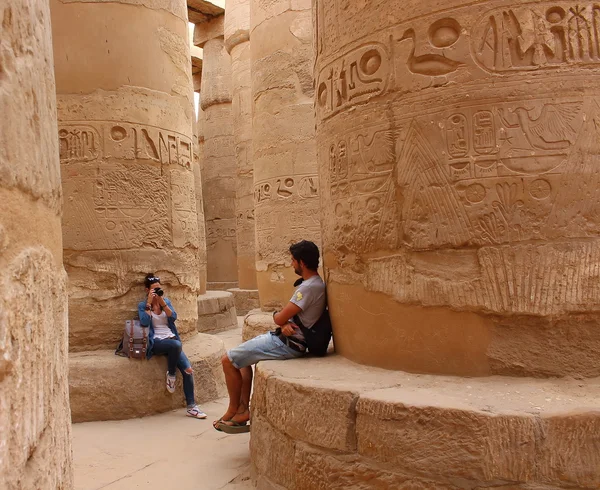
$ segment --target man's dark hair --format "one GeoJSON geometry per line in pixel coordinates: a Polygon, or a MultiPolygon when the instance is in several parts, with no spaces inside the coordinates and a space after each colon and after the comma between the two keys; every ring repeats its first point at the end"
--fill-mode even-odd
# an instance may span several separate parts
{"type": "Polygon", "coordinates": [[[145,277],[144,282],[145,288],[148,289],[150,288],[150,285],[156,282],[160,282],[160,278],[159,278],[153,273],[147,273],[145,277]]]}
{"type": "Polygon", "coordinates": [[[318,268],[320,255],[319,250],[315,243],[305,240],[303,240],[290,246],[289,251],[293,257],[295,259],[299,262],[302,261],[308,269],[316,271],[318,268]]]}

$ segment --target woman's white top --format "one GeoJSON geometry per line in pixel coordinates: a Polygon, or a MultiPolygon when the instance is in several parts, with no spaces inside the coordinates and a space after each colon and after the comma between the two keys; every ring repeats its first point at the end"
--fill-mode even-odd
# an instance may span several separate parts
{"type": "Polygon", "coordinates": [[[151,314],[152,320],[152,324],[154,328],[154,339],[160,340],[170,338],[174,338],[174,335],[168,325],[168,317],[164,311],[157,315],[153,312],[151,314]]]}

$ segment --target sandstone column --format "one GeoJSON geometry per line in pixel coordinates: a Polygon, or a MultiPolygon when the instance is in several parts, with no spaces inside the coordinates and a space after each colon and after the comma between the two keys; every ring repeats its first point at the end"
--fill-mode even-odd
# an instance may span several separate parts
{"type": "Polygon", "coordinates": [[[201,90],[201,106],[204,113],[204,144],[203,187],[207,242],[207,272],[209,289],[225,289],[237,286],[236,233],[235,226],[235,180],[236,164],[232,114],[231,59],[224,46],[223,15],[212,20],[196,25],[194,36],[194,44],[203,48],[203,60],[201,90]]]}
{"type": "MultiPolygon", "coordinates": [[[[206,234],[203,204],[202,181],[203,142],[198,133],[203,130],[203,120],[200,122],[195,113],[193,116],[193,136],[194,158],[194,167],[193,165],[196,205],[199,243],[206,244],[206,234]]],[[[199,247],[199,293],[203,295],[206,291],[207,275],[207,263],[206,246],[199,247]]],[[[204,118],[201,109],[198,114],[204,118]]]]}
{"type": "Polygon", "coordinates": [[[253,115],[253,138],[254,194],[256,230],[257,276],[261,307],[266,308],[277,307],[287,303],[293,291],[293,282],[297,278],[290,266],[289,245],[302,239],[314,240],[320,246],[320,230],[316,148],[314,138],[313,92],[313,64],[311,2],[307,0],[292,2],[281,0],[266,2],[251,0],[251,48],[253,115]]]}
{"type": "Polygon", "coordinates": [[[47,0],[3,0],[0,11],[0,162],[0,487],[10,489],[72,489],[71,452],[67,370],[67,309],[66,276],[62,262],[61,211],[61,187],[57,139],[55,82],[53,72],[49,7],[47,0]]]}
{"type": "Polygon", "coordinates": [[[169,296],[177,306],[179,331],[186,337],[196,331],[197,311],[196,297],[199,292],[199,251],[204,244],[199,243],[193,164],[192,122],[194,118],[186,1],[150,0],[125,0],[121,2],[52,0],[52,9],[58,104],[60,152],[65,199],[64,228],[64,253],[70,288],[70,350],[80,350],[113,347],[122,332],[124,320],[135,316],[136,303],[143,298],[142,278],[146,272],[155,271],[167,286],[169,296]]]}
{"type": "Polygon", "coordinates": [[[254,298],[258,298],[256,275],[254,209],[253,192],[252,135],[252,106],[250,45],[249,40],[250,18],[250,0],[228,0],[226,4],[224,24],[225,46],[231,57],[232,71],[232,110],[237,168],[236,173],[236,221],[238,276],[239,288],[231,290],[236,298],[236,307],[239,315],[259,306],[254,298]]]}
{"type": "Polygon", "coordinates": [[[596,28],[600,11],[595,5],[558,2],[554,4],[494,1],[466,5],[459,0],[445,1],[443,12],[437,12],[439,1],[409,2],[400,9],[395,2],[350,3],[339,0],[317,0],[316,112],[322,196],[325,262],[328,273],[328,297],[334,325],[337,351],[356,361],[394,369],[471,375],[504,374],[544,376],[597,376],[600,372],[600,271],[600,227],[598,119],[600,115],[600,33],[596,28]]]}

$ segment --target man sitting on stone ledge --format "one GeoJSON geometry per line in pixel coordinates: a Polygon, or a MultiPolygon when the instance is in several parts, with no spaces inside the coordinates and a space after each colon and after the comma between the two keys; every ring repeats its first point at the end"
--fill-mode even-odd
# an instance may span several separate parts
{"type": "Polygon", "coordinates": [[[249,432],[248,422],[250,418],[249,405],[253,374],[251,366],[262,360],[281,360],[302,357],[306,352],[306,344],[302,331],[293,320],[296,315],[300,323],[307,328],[311,328],[322,315],[326,307],[326,291],[325,284],[318,273],[319,258],[320,256],[318,248],[313,242],[304,240],[293,245],[289,248],[295,273],[301,276],[300,284],[287,305],[279,312],[273,313],[273,319],[280,328],[254,338],[228,351],[222,359],[222,363],[229,395],[229,405],[225,414],[213,424],[216,430],[232,433],[249,432]]]}

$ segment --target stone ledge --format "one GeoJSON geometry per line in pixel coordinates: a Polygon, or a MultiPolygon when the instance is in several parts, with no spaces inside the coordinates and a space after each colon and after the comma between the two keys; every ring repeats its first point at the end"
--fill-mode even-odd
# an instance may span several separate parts
{"type": "Polygon", "coordinates": [[[259,300],[259,294],[257,289],[253,290],[244,289],[236,288],[232,288],[227,290],[229,292],[233,294],[237,315],[245,315],[252,310],[259,308],[260,305],[259,300]]]}
{"type": "Polygon", "coordinates": [[[586,380],[514,378],[505,377],[471,378],[411,374],[357,365],[336,355],[325,358],[262,362],[257,366],[252,404],[253,416],[251,443],[254,481],[262,488],[279,485],[288,489],[402,488],[429,489],[474,489],[491,486],[514,489],[600,489],[600,377],[586,380]]]}
{"type": "MultiPolygon", "coordinates": [[[[171,395],[165,389],[166,361],[165,356],[155,356],[148,361],[138,361],[114,355],[114,351],[103,350],[69,354],[69,385],[72,422],[80,422],[106,420],[119,420],[152,415],[185,406],[181,374],[177,372],[176,392],[171,395]]],[[[225,351],[223,341],[212,335],[198,334],[188,341],[184,341],[184,351],[190,360],[194,371],[195,394],[197,403],[203,403],[226,395],[225,383],[220,360],[225,351]]]]}
{"type": "Polygon", "coordinates": [[[238,327],[237,314],[234,302],[233,294],[226,291],[207,291],[205,294],[198,296],[198,312],[197,331],[204,333],[215,333],[238,327]]]}
{"type": "Polygon", "coordinates": [[[277,325],[273,322],[272,312],[264,312],[259,309],[252,310],[245,316],[242,331],[242,339],[244,342],[257,336],[276,329],[277,325]]]}

